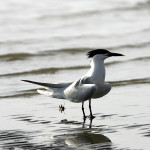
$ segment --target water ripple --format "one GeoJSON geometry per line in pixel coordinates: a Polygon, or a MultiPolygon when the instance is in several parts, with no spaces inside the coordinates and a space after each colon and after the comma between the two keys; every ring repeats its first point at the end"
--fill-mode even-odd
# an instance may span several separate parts
{"type": "Polygon", "coordinates": [[[146,78],[142,78],[134,79],[119,81],[112,81],[108,82],[110,83],[114,86],[124,86],[138,84],[150,84],[150,78],[148,77],[146,78]]]}
{"type": "Polygon", "coordinates": [[[61,68],[62,67],[58,68],[60,67],[56,68],[55,67],[53,68],[44,68],[35,70],[20,72],[5,74],[1,74],[0,77],[16,76],[26,75],[37,74],[52,73],[53,74],[57,72],[58,71],[67,70],[71,70],[84,69],[88,67],[86,66],[75,66],[71,67],[67,67],[61,68]]]}
{"type": "Polygon", "coordinates": [[[31,116],[20,116],[12,118],[20,121],[22,121],[33,124],[48,124],[52,121],[43,120],[39,119],[35,119],[31,116]]]}
{"type": "Polygon", "coordinates": [[[31,143],[29,142],[31,139],[30,135],[34,134],[30,132],[21,131],[13,130],[8,130],[6,131],[0,131],[0,146],[5,149],[24,148],[22,149],[39,148],[35,145],[33,144],[35,143],[31,143]]]}

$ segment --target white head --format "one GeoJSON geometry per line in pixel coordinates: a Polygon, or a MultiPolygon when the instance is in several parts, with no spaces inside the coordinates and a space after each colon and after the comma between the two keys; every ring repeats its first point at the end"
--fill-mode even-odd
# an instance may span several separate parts
{"type": "Polygon", "coordinates": [[[109,52],[108,50],[102,49],[97,49],[95,50],[90,51],[87,53],[88,57],[88,58],[92,58],[98,60],[105,60],[107,58],[114,56],[126,56],[122,54],[109,52]]]}

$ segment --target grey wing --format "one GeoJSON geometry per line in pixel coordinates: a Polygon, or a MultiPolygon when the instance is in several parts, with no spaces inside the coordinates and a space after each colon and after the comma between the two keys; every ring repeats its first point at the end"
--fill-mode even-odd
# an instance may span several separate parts
{"type": "Polygon", "coordinates": [[[84,77],[80,79],[75,82],[72,83],[69,87],[65,89],[64,94],[64,96],[68,99],[73,102],[80,102],[85,101],[91,98],[94,93],[97,89],[97,86],[96,85],[91,83],[90,79],[86,77],[84,77]]]}
{"type": "Polygon", "coordinates": [[[70,85],[71,85],[72,82],[66,83],[60,83],[56,84],[48,83],[37,82],[28,80],[22,80],[22,81],[35,84],[46,87],[47,89],[51,89],[52,90],[56,88],[66,88],[70,85]]]}
{"type": "Polygon", "coordinates": [[[57,84],[47,83],[38,82],[27,80],[21,80],[23,81],[31,83],[42,86],[46,87],[46,89],[42,90],[38,90],[37,89],[38,93],[48,96],[55,97],[53,98],[65,99],[64,92],[65,89],[72,84],[72,82],[66,83],[61,83],[57,84]]]}

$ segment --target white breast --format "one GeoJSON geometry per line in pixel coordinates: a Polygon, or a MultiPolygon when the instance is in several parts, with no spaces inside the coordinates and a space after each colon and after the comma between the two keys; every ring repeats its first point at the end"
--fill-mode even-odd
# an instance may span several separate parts
{"type": "Polygon", "coordinates": [[[98,86],[97,90],[96,91],[92,97],[93,98],[98,98],[102,97],[110,92],[112,86],[110,85],[112,84],[106,84],[108,83],[104,84],[103,86],[98,86]]]}
{"type": "Polygon", "coordinates": [[[106,84],[105,81],[105,71],[104,60],[101,56],[97,55],[92,59],[91,63],[91,67],[89,71],[87,72],[86,76],[89,77],[92,84],[96,84],[97,88],[98,87],[96,91],[92,97],[94,98],[98,98],[103,96],[107,94],[111,89],[111,85],[110,84],[106,84]]]}

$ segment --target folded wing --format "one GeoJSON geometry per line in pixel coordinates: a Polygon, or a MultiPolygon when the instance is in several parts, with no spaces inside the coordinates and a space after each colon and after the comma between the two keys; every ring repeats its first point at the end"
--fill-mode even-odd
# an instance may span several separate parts
{"type": "Polygon", "coordinates": [[[97,86],[95,84],[91,84],[88,78],[84,78],[80,79],[73,83],[68,87],[64,90],[64,94],[66,98],[73,102],[77,102],[76,103],[88,100],[89,99],[90,99],[97,89],[97,86]]]}

